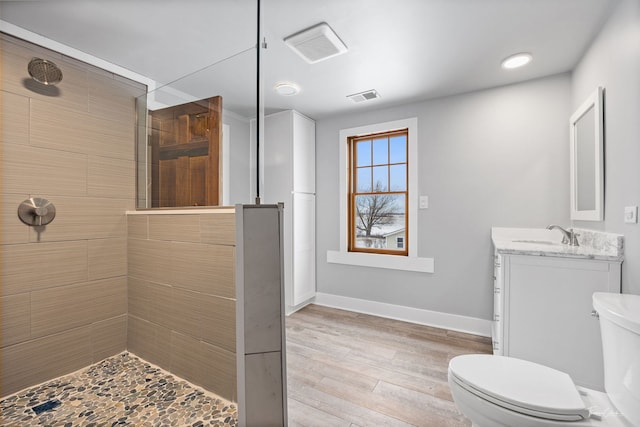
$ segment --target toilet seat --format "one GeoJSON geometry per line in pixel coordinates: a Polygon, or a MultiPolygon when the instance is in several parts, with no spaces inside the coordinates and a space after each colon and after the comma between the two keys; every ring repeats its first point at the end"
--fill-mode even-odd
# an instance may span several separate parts
{"type": "Polygon", "coordinates": [[[459,356],[450,361],[449,372],[452,380],[461,387],[480,398],[514,412],[554,421],[577,421],[588,419],[590,414],[572,380],[568,374],[539,364],[510,357],[478,354],[459,356]]]}

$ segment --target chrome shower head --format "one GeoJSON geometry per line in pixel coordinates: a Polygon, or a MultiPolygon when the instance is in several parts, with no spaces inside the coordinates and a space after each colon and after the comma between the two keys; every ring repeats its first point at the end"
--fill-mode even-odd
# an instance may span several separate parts
{"type": "Polygon", "coordinates": [[[54,85],[60,82],[63,76],[61,71],[56,64],[51,61],[38,58],[33,58],[28,65],[28,71],[30,76],[36,81],[45,85],[54,85]]]}

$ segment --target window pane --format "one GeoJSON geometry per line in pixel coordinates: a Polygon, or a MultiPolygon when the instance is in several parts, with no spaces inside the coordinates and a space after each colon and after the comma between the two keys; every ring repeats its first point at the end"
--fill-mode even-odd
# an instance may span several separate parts
{"type": "Polygon", "coordinates": [[[371,166],[371,141],[369,140],[367,141],[360,141],[356,143],[357,153],[357,166],[371,166]]]}
{"type": "Polygon", "coordinates": [[[389,147],[388,142],[388,138],[384,138],[382,139],[377,139],[373,141],[373,164],[376,165],[386,164],[389,163],[388,158],[389,160],[388,153],[389,147]]]}
{"type": "Polygon", "coordinates": [[[389,163],[406,163],[406,135],[399,135],[390,138],[390,159],[389,163]]]}
{"type": "Polygon", "coordinates": [[[390,249],[404,250],[397,247],[398,237],[403,243],[406,239],[405,216],[405,195],[384,194],[378,195],[356,196],[355,201],[354,223],[356,227],[355,248],[390,249]]]}
{"type": "Polygon", "coordinates": [[[373,184],[374,186],[373,191],[379,192],[384,191],[389,191],[389,184],[388,179],[389,166],[377,166],[373,168],[373,184]]]}
{"type": "Polygon", "coordinates": [[[406,184],[407,180],[406,169],[406,164],[402,164],[400,165],[394,165],[390,166],[390,191],[406,191],[406,184]]]}
{"type": "Polygon", "coordinates": [[[357,179],[356,186],[357,192],[372,192],[371,181],[371,176],[372,170],[369,166],[364,168],[357,168],[357,179]]]}

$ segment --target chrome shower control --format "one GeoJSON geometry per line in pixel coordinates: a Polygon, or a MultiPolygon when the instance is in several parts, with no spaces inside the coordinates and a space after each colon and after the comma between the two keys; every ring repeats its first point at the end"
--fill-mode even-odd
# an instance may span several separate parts
{"type": "Polygon", "coordinates": [[[18,208],[18,216],[22,222],[30,226],[41,226],[49,224],[55,218],[56,212],[55,206],[51,202],[46,199],[34,197],[31,197],[20,204],[18,208]]]}

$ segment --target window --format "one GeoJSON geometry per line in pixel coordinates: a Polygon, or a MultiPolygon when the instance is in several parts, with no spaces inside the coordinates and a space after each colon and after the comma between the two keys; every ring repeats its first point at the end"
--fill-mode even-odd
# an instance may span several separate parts
{"type": "MultiPolygon", "coordinates": [[[[371,124],[339,130],[339,186],[336,190],[339,202],[339,230],[339,250],[327,250],[327,262],[331,263],[376,268],[432,273],[434,272],[434,258],[418,257],[418,159],[418,118],[408,118],[391,121],[371,124]],[[407,176],[406,203],[406,215],[410,222],[410,226],[402,233],[404,250],[408,252],[405,256],[396,256],[397,252],[386,253],[355,251],[349,251],[349,197],[351,161],[349,140],[355,137],[390,133],[407,129],[407,176]]],[[[397,236],[389,235],[389,240],[393,242],[397,236]]]]}
{"type": "Polygon", "coordinates": [[[349,251],[402,255],[408,255],[404,243],[408,226],[408,158],[407,154],[408,128],[389,132],[354,136],[348,138],[349,156],[349,251]],[[397,245],[398,239],[402,241],[401,245],[397,245]]]}
{"type": "Polygon", "coordinates": [[[400,249],[404,248],[404,238],[402,237],[397,237],[396,240],[396,247],[400,249]]]}

